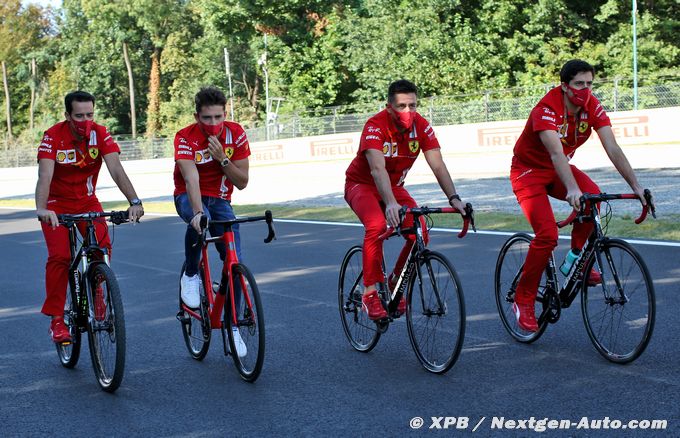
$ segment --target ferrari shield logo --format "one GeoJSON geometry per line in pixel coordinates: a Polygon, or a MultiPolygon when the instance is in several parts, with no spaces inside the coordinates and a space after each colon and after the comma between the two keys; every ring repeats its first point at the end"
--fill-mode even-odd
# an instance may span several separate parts
{"type": "Polygon", "coordinates": [[[581,121],[579,124],[578,129],[580,133],[584,133],[588,128],[589,126],[587,122],[585,121],[581,121]]]}
{"type": "Polygon", "coordinates": [[[419,143],[416,139],[415,141],[410,141],[409,144],[409,149],[411,153],[416,153],[419,149],[419,143]]]}
{"type": "Polygon", "coordinates": [[[230,160],[234,153],[234,148],[230,147],[228,147],[225,149],[225,153],[227,157],[227,159],[228,157],[230,160]]]}
{"type": "Polygon", "coordinates": [[[89,154],[91,158],[96,160],[98,156],[99,153],[98,148],[94,147],[90,147],[89,150],[89,154]]]}

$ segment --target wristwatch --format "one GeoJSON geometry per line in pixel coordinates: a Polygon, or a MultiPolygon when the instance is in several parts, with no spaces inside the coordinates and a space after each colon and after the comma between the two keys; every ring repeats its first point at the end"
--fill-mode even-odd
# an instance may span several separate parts
{"type": "Polygon", "coordinates": [[[133,198],[133,199],[129,201],[130,206],[142,206],[142,202],[141,200],[137,198],[133,198]]]}
{"type": "Polygon", "coordinates": [[[449,204],[453,199],[460,201],[462,200],[458,194],[454,194],[448,197],[449,204]]]}
{"type": "Polygon", "coordinates": [[[221,167],[227,167],[229,165],[230,161],[228,157],[225,157],[220,163],[221,167]]]}

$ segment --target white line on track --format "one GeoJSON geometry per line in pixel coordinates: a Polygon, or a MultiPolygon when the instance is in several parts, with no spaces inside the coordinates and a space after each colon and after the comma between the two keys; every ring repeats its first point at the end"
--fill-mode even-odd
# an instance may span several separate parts
{"type": "MultiPolygon", "coordinates": [[[[318,225],[344,226],[351,227],[361,227],[363,224],[353,223],[307,220],[279,219],[275,219],[274,222],[318,225]]],[[[680,247],[680,242],[668,241],[658,241],[631,239],[623,239],[631,244],[644,245],[674,247],[680,247]]],[[[492,231],[479,230],[475,233],[485,235],[512,236],[516,232],[492,231]]],[[[144,213],[148,216],[169,217],[177,217],[177,214],[169,213],[144,213]]],[[[461,229],[455,229],[433,228],[433,231],[449,233],[458,233],[461,229]]],[[[29,211],[35,209],[29,208],[0,207],[3,210],[22,210],[29,211]]],[[[560,235],[558,239],[567,240],[571,240],[570,236],[564,236],[560,235]]]]}

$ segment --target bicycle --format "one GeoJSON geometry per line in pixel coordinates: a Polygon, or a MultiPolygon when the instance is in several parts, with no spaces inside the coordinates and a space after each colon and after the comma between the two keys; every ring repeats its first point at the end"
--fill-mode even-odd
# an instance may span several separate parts
{"type": "Polygon", "coordinates": [[[114,392],[120,385],[123,379],[125,362],[126,338],[123,305],[119,286],[113,271],[110,267],[110,256],[107,249],[99,246],[95,232],[94,221],[100,218],[108,218],[115,226],[129,221],[127,211],[113,211],[109,212],[90,212],[79,214],[57,214],[59,224],[68,227],[71,261],[69,267],[69,291],[66,295],[64,311],[64,321],[69,330],[71,341],[55,344],[62,365],[67,368],[75,367],[80,357],[81,341],[81,334],[86,331],[94,372],[101,389],[107,392],[114,392]],[[86,222],[86,228],[80,249],[76,232],[77,222],[86,222]]]}
{"type": "MultiPolygon", "coordinates": [[[[463,293],[459,278],[452,264],[443,254],[427,249],[423,236],[421,216],[431,224],[429,215],[443,213],[459,213],[455,208],[431,208],[427,207],[413,208],[403,207],[400,211],[400,223],[407,213],[413,216],[415,226],[407,228],[388,228],[380,237],[381,241],[397,235],[407,236],[415,234],[415,242],[393,290],[389,291],[385,283],[380,282],[379,295],[388,314],[388,318],[372,321],[362,309],[363,281],[362,246],[358,245],[352,247],[347,251],[341,264],[338,286],[338,302],[342,324],[345,334],[353,348],[364,353],[371,351],[392,322],[401,316],[397,309],[402,296],[406,296],[406,319],[409,338],[416,356],[426,370],[438,374],[446,373],[456,361],[461,351],[465,332],[465,309],[463,293]]],[[[458,238],[465,237],[469,224],[475,229],[472,205],[468,203],[465,208],[466,215],[458,238]]],[[[386,269],[383,261],[383,278],[386,269]]]]}
{"type": "MultiPolygon", "coordinates": [[[[503,325],[512,337],[521,343],[531,343],[540,338],[549,324],[554,324],[560,319],[561,309],[569,307],[581,291],[581,307],[584,323],[589,337],[598,352],[609,361],[617,363],[629,363],[641,355],[649,342],[653,331],[655,319],[655,296],[653,283],[645,262],[636,250],[626,241],[606,236],[607,226],[611,217],[611,207],[609,201],[621,199],[640,199],[634,194],[584,194],[581,198],[581,210],[574,210],[569,217],[556,225],[561,228],[576,221],[594,221],[594,228],[568,273],[560,289],[554,257],[552,254],[540,281],[536,301],[539,330],[533,333],[522,330],[518,325],[512,309],[516,287],[521,274],[531,237],[525,233],[517,233],[510,237],[501,248],[495,271],[495,299],[503,325]],[[583,279],[588,277],[593,268],[601,275],[601,284],[591,284],[583,279]],[[599,208],[601,202],[606,202],[605,225],[601,223],[599,208]],[[583,213],[587,202],[591,207],[589,213],[583,213]]],[[[652,195],[648,189],[644,193],[647,205],[634,223],[639,224],[646,219],[648,211],[656,218],[652,195]]]]}
{"type": "MultiPolygon", "coordinates": [[[[200,293],[200,306],[197,310],[187,307],[179,295],[179,311],[176,318],[180,321],[186,346],[191,356],[197,360],[202,360],[207,354],[213,329],[221,331],[224,356],[231,355],[241,377],[248,382],[253,382],[258,378],[264,362],[265,342],[265,329],[263,309],[258,288],[254,278],[247,266],[239,261],[235,246],[235,236],[231,227],[235,224],[265,220],[268,227],[268,235],[263,242],[268,243],[275,239],[272,214],[268,209],[264,216],[240,218],[222,221],[212,220],[208,223],[207,217],[203,217],[200,224],[202,231],[196,244],[202,246],[199,272],[201,280],[200,293]],[[207,248],[210,243],[221,242],[226,243],[227,255],[223,263],[221,282],[212,282],[207,248]],[[234,336],[234,330],[238,331],[247,348],[247,353],[243,356],[233,353],[237,351],[234,336]],[[206,238],[209,224],[225,226],[225,231],[221,236],[206,238]],[[210,293],[206,293],[205,285],[211,285],[210,293]],[[227,337],[229,344],[227,349],[227,337]]],[[[181,269],[180,278],[184,273],[185,265],[181,269]]]]}

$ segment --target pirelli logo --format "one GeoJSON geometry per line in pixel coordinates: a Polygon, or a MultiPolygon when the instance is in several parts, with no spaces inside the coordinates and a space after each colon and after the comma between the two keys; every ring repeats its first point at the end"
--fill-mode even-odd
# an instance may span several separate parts
{"type": "Polygon", "coordinates": [[[342,138],[327,140],[312,141],[310,144],[311,153],[312,157],[327,157],[331,158],[338,157],[352,156],[356,154],[356,150],[354,146],[352,138],[348,137],[346,138],[342,138]]]}
{"type": "Polygon", "coordinates": [[[503,146],[514,146],[517,140],[521,134],[524,128],[523,124],[514,126],[491,128],[482,128],[478,129],[478,146],[482,147],[503,146]]]}
{"type": "Polygon", "coordinates": [[[612,126],[612,130],[616,138],[642,138],[650,136],[649,123],[649,116],[626,116],[624,117],[611,118],[612,126]]]}
{"type": "Polygon", "coordinates": [[[254,162],[275,162],[280,161],[284,159],[284,152],[282,144],[276,144],[272,145],[251,145],[251,154],[250,159],[254,162]]]}

